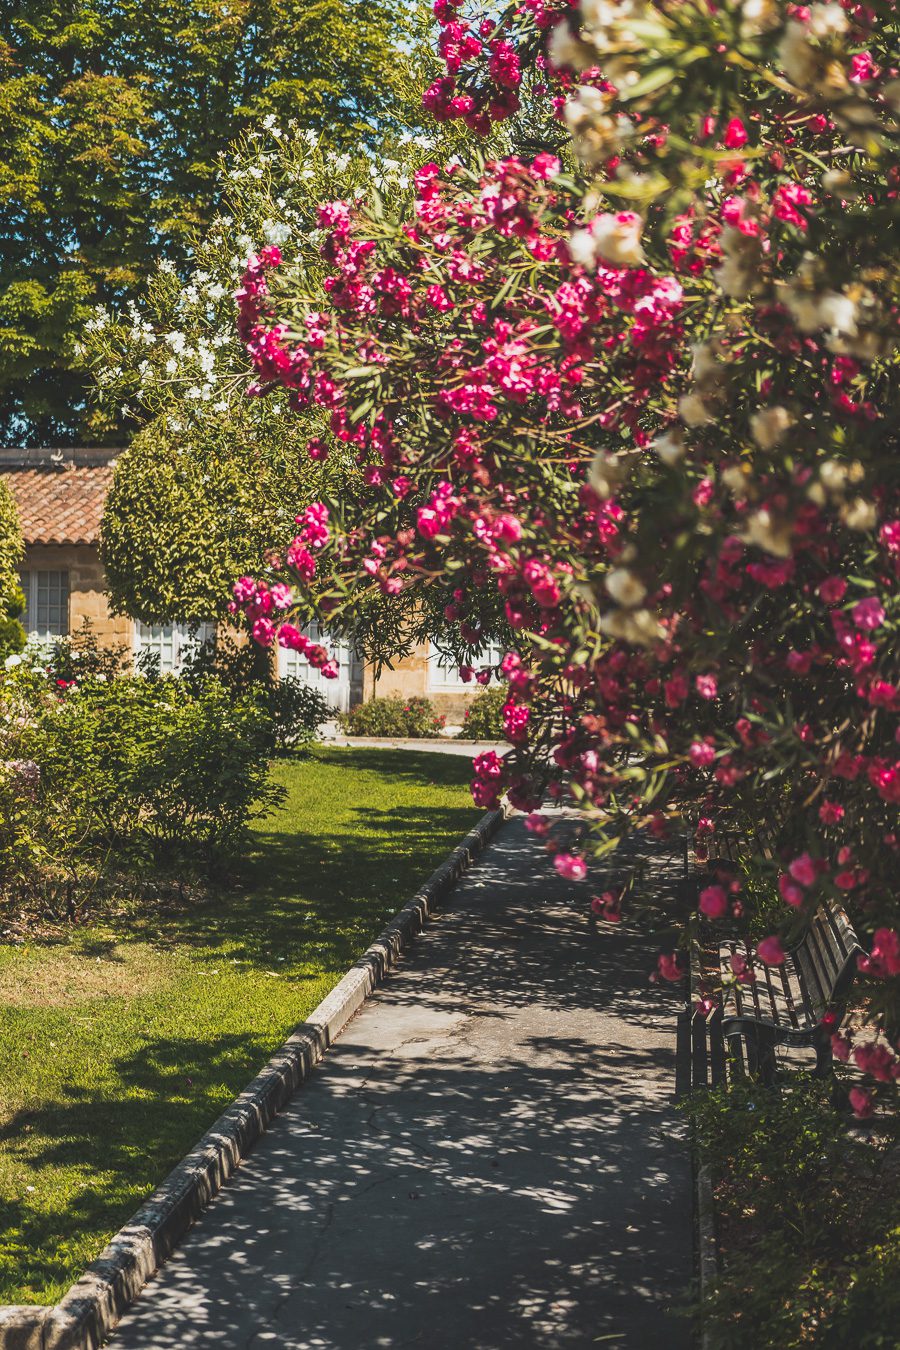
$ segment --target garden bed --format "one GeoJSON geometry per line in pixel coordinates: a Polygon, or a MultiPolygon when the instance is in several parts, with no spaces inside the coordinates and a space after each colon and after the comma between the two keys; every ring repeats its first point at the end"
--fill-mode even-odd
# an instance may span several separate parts
{"type": "Polygon", "coordinates": [[[233,887],[202,904],[106,914],[88,924],[0,945],[0,1201],[6,1217],[0,1240],[0,1303],[54,1302],[146,1195],[202,1133],[291,1029],[318,1003],[382,926],[477,817],[467,790],[470,767],[465,759],[396,751],[330,749],[274,765],[273,778],[288,790],[285,808],[261,824],[233,887]]]}

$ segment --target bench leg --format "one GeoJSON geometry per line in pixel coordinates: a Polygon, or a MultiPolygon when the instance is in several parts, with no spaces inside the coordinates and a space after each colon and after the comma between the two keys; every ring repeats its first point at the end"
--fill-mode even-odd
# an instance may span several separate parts
{"type": "Polygon", "coordinates": [[[833,1055],[830,1035],[822,1034],[817,1036],[814,1045],[816,1053],[816,1067],[814,1071],[814,1076],[824,1078],[831,1076],[833,1072],[833,1055]]]}
{"type": "Polygon", "coordinates": [[[745,1033],[748,1072],[751,1077],[759,1078],[766,1086],[773,1084],[775,1074],[775,1040],[765,1028],[751,1027],[745,1033]]]}

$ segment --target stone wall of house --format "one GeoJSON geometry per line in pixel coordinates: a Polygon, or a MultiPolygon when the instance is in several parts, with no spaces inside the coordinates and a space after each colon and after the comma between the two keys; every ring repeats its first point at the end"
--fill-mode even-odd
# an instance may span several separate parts
{"type": "Polygon", "coordinates": [[[26,549],[22,570],[69,570],[69,632],[74,635],[89,621],[97,641],[102,647],[126,646],[130,651],[133,647],[134,623],[130,618],[110,614],[103,570],[96,545],[31,545],[26,549]]]}

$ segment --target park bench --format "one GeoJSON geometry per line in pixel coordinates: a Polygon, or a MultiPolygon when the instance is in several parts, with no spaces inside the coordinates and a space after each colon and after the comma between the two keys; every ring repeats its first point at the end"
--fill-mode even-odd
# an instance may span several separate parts
{"type": "MultiPolygon", "coordinates": [[[[715,937],[716,927],[697,917],[692,947],[691,994],[696,995],[704,978],[717,981],[731,969],[731,957],[740,955],[756,978],[748,984],[730,983],[708,1014],[696,1010],[695,998],[679,1028],[682,1052],[690,1057],[690,1087],[723,1083],[730,1067],[732,1073],[746,1072],[770,1082],[774,1074],[776,1046],[807,1047],[816,1051],[816,1075],[828,1075],[832,1064],[831,1036],[840,1023],[857,970],[857,954],[862,950],[845,912],[827,900],[820,905],[793,946],[787,949],[784,966],[769,967],[753,957],[752,948],[735,936],[715,937]],[[828,1026],[822,1025],[825,1013],[831,1014],[828,1026]]],[[[701,856],[702,871],[691,876],[691,889],[694,895],[717,874],[736,866],[744,839],[735,832],[716,832],[701,856]]],[[[755,847],[772,857],[775,828],[762,829],[754,841],[755,847]]]]}

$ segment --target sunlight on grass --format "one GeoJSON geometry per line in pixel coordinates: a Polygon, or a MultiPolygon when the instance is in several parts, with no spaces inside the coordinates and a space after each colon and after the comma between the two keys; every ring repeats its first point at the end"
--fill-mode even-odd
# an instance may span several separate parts
{"type": "Polygon", "coordinates": [[[0,1302],[55,1302],[140,1202],[186,1152],[297,1023],[312,1010],[381,928],[477,819],[467,788],[471,765],[462,759],[416,752],[354,750],[318,750],[313,759],[276,762],[272,776],[289,790],[285,807],[259,826],[254,849],[228,893],[190,909],[161,912],[148,905],[140,914],[83,924],[56,941],[0,946],[0,1205],[4,1214],[0,1245],[0,1302]]]}

